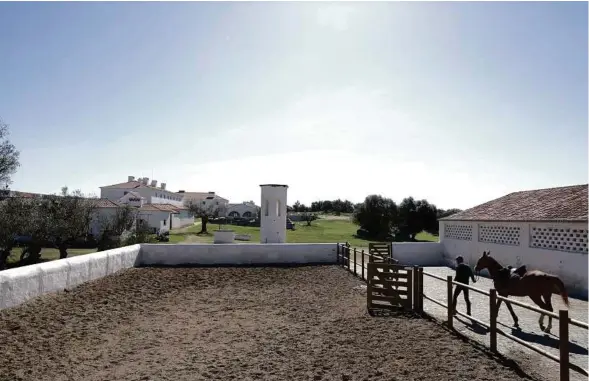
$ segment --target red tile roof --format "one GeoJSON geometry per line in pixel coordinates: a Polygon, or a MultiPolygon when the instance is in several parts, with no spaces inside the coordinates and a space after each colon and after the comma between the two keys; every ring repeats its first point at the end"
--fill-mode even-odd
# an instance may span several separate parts
{"type": "Polygon", "coordinates": [[[573,221],[588,222],[588,184],[579,185],[515,192],[444,218],[439,220],[472,221],[573,221]]]}
{"type": "Polygon", "coordinates": [[[194,200],[204,200],[208,198],[206,197],[211,197],[211,199],[215,198],[219,200],[228,201],[230,201],[214,193],[204,192],[175,192],[180,195],[187,196],[187,199],[194,200]]]}
{"type": "Polygon", "coordinates": [[[145,210],[146,211],[152,211],[167,212],[175,214],[179,214],[178,207],[170,204],[153,204],[149,203],[151,204],[144,204],[140,209],[141,211],[145,210]]]}
{"type": "Polygon", "coordinates": [[[131,189],[143,187],[148,187],[144,185],[137,181],[129,181],[131,182],[127,182],[100,187],[101,188],[108,188],[127,189],[131,189]]]}
{"type": "Polygon", "coordinates": [[[100,188],[105,189],[128,189],[147,188],[160,191],[160,192],[164,192],[172,194],[176,194],[176,192],[171,191],[167,189],[161,189],[161,187],[153,187],[150,185],[143,185],[141,182],[137,181],[132,181],[128,182],[121,183],[105,186],[100,187],[100,188]]]}
{"type": "Polygon", "coordinates": [[[99,199],[95,199],[96,205],[99,208],[115,208],[122,207],[123,205],[113,201],[107,199],[101,198],[99,199]]]}

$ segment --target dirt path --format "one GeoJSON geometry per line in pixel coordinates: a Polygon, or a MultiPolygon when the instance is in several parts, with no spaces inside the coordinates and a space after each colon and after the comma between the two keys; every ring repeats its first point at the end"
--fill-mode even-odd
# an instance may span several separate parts
{"type": "Polygon", "coordinates": [[[493,381],[522,379],[518,374],[429,321],[401,315],[377,319],[366,314],[365,293],[358,287],[362,282],[342,269],[334,266],[288,268],[153,268],[131,269],[76,288],[70,292],[42,297],[17,308],[0,311],[0,380],[88,380],[339,380],[486,380],[493,381]]]}

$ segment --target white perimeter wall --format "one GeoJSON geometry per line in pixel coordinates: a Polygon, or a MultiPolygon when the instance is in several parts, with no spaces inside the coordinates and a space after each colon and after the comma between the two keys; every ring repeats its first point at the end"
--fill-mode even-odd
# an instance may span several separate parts
{"type": "Polygon", "coordinates": [[[43,294],[60,291],[77,286],[85,282],[91,281],[114,273],[120,270],[137,266],[140,250],[140,244],[116,249],[33,265],[6,270],[0,272],[0,309],[12,307],[43,294]]]}
{"type": "Polygon", "coordinates": [[[146,244],[141,244],[141,265],[228,265],[233,264],[237,265],[292,264],[319,263],[337,263],[336,243],[296,244],[290,244],[178,244],[174,245],[146,244]]]}
{"type": "Polygon", "coordinates": [[[392,245],[393,258],[398,259],[401,264],[408,264],[422,266],[440,266],[444,264],[443,255],[443,245],[439,242],[403,242],[401,243],[393,242],[392,245]]]}
{"type": "Polygon", "coordinates": [[[207,244],[179,244],[175,245],[155,244],[141,244],[34,265],[21,267],[0,272],[0,309],[17,306],[31,299],[44,294],[61,291],[115,273],[120,270],[145,265],[243,265],[330,263],[336,263],[336,243],[321,244],[225,244],[221,245],[207,244]]]}
{"type": "Polygon", "coordinates": [[[508,265],[515,266],[526,265],[529,270],[539,270],[559,276],[566,285],[568,290],[576,296],[587,297],[588,289],[588,253],[565,251],[532,247],[536,234],[533,229],[567,229],[579,231],[580,239],[587,241],[587,223],[545,223],[527,222],[523,223],[443,221],[440,224],[440,237],[444,253],[444,264],[454,267],[454,258],[458,255],[462,255],[470,266],[474,267],[478,259],[484,251],[491,250],[491,256],[498,260],[504,266],[508,265]]]}

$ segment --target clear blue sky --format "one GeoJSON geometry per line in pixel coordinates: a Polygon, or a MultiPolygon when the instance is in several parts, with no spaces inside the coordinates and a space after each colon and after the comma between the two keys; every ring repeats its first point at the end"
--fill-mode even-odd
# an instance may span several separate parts
{"type": "Polygon", "coordinates": [[[321,3],[113,3],[5,3],[0,3],[0,117],[11,126],[11,139],[21,151],[21,167],[14,177],[13,190],[56,193],[63,185],[98,194],[98,187],[123,181],[129,175],[153,177],[174,190],[215,191],[234,202],[252,199],[259,202],[259,183],[288,183],[289,203],[341,197],[360,202],[367,194],[379,193],[399,201],[407,195],[427,199],[444,208],[466,208],[513,191],[588,182],[587,2],[321,3]]]}

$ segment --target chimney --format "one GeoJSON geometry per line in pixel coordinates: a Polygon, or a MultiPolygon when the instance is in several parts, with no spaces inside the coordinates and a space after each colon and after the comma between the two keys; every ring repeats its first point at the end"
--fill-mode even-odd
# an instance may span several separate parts
{"type": "Polygon", "coordinates": [[[135,177],[133,176],[128,176],[128,182],[132,182],[135,181],[135,177]]]}
{"type": "Polygon", "coordinates": [[[185,190],[179,190],[178,193],[185,193],[185,190]]]}
{"type": "Polygon", "coordinates": [[[149,181],[149,178],[145,177],[142,179],[142,184],[145,185],[147,185],[149,181]]]}
{"type": "Polygon", "coordinates": [[[165,190],[166,188],[166,183],[161,183],[160,185],[162,190],[165,190]]]}
{"type": "Polygon", "coordinates": [[[156,181],[155,179],[151,181],[151,187],[156,187],[157,185],[157,179],[156,181]]]}

